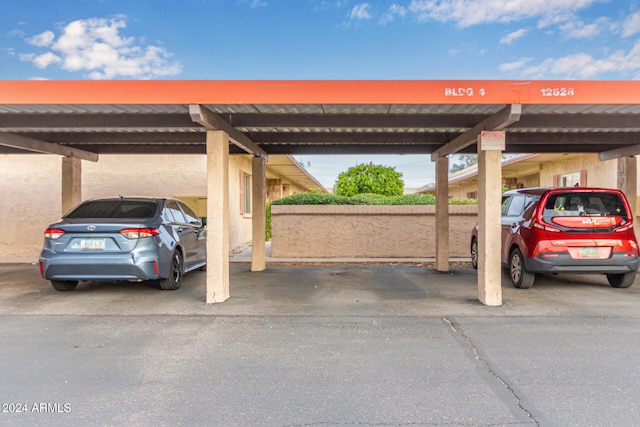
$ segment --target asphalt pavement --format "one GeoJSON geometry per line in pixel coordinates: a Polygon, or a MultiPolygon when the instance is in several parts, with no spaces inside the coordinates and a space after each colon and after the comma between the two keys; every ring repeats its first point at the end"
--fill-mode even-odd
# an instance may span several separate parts
{"type": "Polygon", "coordinates": [[[438,273],[429,263],[363,264],[296,263],[269,265],[264,272],[251,272],[248,263],[231,264],[231,298],[223,304],[205,305],[205,272],[189,273],[178,291],[162,291],[141,283],[81,283],[75,292],[56,292],[40,277],[36,265],[0,265],[0,426],[196,426],[640,426],[640,282],[628,289],[611,289],[603,276],[543,276],[528,290],[513,289],[503,276],[503,307],[487,307],[478,302],[476,272],[464,263],[455,263],[449,273],[438,273]]]}

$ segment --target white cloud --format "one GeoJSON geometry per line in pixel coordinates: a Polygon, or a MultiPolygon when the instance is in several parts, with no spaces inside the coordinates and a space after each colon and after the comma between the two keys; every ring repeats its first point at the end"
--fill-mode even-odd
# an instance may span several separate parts
{"type": "Polygon", "coordinates": [[[238,4],[248,4],[250,8],[255,9],[255,8],[267,6],[268,4],[266,1],[262,0],[238,0],[238,4]]]}
{"type": "Polygon", "coordinates": [[[526,58],[526,57],[510,63],[506,63],[502,64],[498,67],[501,72],[511,72],[520,69],[527,63],[531,61],[531,58],[526,58]]]}
{"type": "Polygon", "coordinates": [[[626,73],[634,75],[636,78],[640,76],[640,41],[637,41],[631,50],[627,53],[621,51],[617,51],[607,56],[601,58],[597,58],[592,55],[585,53],[579,53],[557,58],[547,58],[539,64],[524,68],[524,64],[509,68],[509,64],[504,64],[499,67],[504,71],[514,71],[519,68],[521,69],[521,74],[529,78],[542,79],[557,76],[569,79],[591,79],[609,73],[626,73]]]}
{"type": "Polygon", "coordinates": [[[355,5],[351,11],[350,16],[351,19],[364,20],[368,20],[372,18],[370,11],[371,5],[368,3],[361,3],[356,5],[355,5]]]}
{"type": "Polygon", "coordinates": [[[20,59],[31,63],[42,70],[55,64],[63,70],[74,72],[86,72],[89,79],[137,78],[144,79],[180,74],[182,65],[168,61],[171,54],[161,47],[136,45],[134,37],[123,37],[119,32],[127,26],[123,18],[108,19],[92,18],[90,19],[73,21],[64,27],[57,39],[54,31],[48,31],[26,39],[33,46],[50,48],[47,52],[21,54],[20,59]]]}
{"type": "Polygon", "coordinates": [[[35,56],[32,61],[38,68],[43,69],[47,67],[52,64],[61,62],[61,58],[51,52],[47,52],[40,55],[35,56]]]}
{"type": "Polygon", "coordinates": [[[27,39],[27,42],[35,46],[42,47],[49,46],[55,37],[55,34],[51,31],[46,31],[42,33],[31,37],[27,39]]]}
{"type": "Polygon", "coordinates": [[[511,44],[516,40],[522,37],[527,33],[527,29],[520,29],[518,30],[510,33],[500,39],[500,43],[503,44],[511,44]]]}
{"type": "Polygon", "coordinates": [[[408,8],[416,17],[420,21],[456,22],[459,27],[467,27],[479,24],[492,23],[496,22],[505,23],[534,18],[542,20],[548,20],[561,15],[571,14],[576,11],[584,9],[599,0],[412,0],[408,8]]]}
{"type": "Polygon", "coordinates": [[[634,35],[640,32],[640,12],[636,12],[626,17],[627,18],[623,21],[622,28],[622,37],[629,37],[634,35]]]}
{"type": "Polygon", "coordinates": [[[609,22],[607,18],[600,18],[591,24],[585,24],[584,22],[575,20],[567,22],[560,26],[560,30],[562,31],[566,38],[584,39],[588,38],[592,38],[600,34],[603,29],[609,26],[609,22]]]}
{"type": "Polygon", "coordinates": [[[396,16],[403,18],[407,15],[407,9],[402,6],[396,4],[392,4],[388,10],[383,16],[380,20],[380,24],[385,25],[390,22],[394,20],[396,16]]]}

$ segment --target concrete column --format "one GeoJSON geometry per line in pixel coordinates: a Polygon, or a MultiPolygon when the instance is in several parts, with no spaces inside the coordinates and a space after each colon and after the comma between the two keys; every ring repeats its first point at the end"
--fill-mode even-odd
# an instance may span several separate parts
{"type": "Polygon", "coordinates": [[[82,201],[82,178],[81,180],[82,171],[81,164],[82,160],[77,158],[62,157],[62,189],[61,193],[62,207],[62,214],[64,214],[82,201]]]}
{"type": "Polygon", "coordinates": [[[478,282],[479,300],[484,304],[490,306],[497,306],[502,305],[501,266],[500,260],[501,246],[501,190],[502,186],[501,171],[501,150],[490,150],[484,151],[478,150],[478,182],[479,198],[478,205],[479,245],[478,276],[478,282]]]}
{"type": "Polygon", "coordinates": [[[253,157],[252,164],[252,260],[251,271],[263,271],[266,267],[265,245],[266,227],[266,160],[262,157],[253,157]]]}
{"type": "Polygon", "coordinates": [[[207,158],[207,264],[206,287],[206,304],[223,302],[230,297],[229,286],[229,139],[228,134],[222,131],[208,131],[206,136],[207,158]]]}
{"type": "Polygon", "coordinates": [[[449,271],[449,231],[448,190],[448,170],[449,166],[448,157],[439,157],[436,161],[436,200],[435,223],[436,228],[435,232],[436,236],[436,269],[440,272],[445,272],[449,271]]]}
{"type": "MultiPolygon", "coordinates": [[[[637,219],[637,198],[638,194],[637,183],[637,161],[636,157],[622,157],[617,159],[617,188],[623,192],[627,198],[631,208],[634,220],[637,219]]],[[[637,221],[634,221],[635,230],[637,235],[640,226],[637,221]]]]}

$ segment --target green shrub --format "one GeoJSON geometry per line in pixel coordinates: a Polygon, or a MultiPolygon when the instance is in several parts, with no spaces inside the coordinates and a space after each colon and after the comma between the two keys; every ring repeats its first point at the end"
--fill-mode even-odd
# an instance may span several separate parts
{"type": "Polygon", "coordinates": [[[353,199],[352,198],[323,193],[310,193],[308,192],[287,196],[271,203],[275,205],[338,205],[361,204],[366,204],[353,199]]]}
{"type": "Polygon", "coordinates": [[[435,205],[435,197],[431,194],[413,194],[397,196],[386,196],[374,194],[361,194],[350,197],[327,194],[309,193],[303,193],[289,196],[272,202],[273,205],[435,205]]]}
{"type": "Polygon", "coordinates": [[[404,184],[402,177],[402,173],[397,172],[394,168],[380,165],[375,165],[372,163],[358,165],[350,168],[345,172],[340,173],[336,182],[335,191],[337,195],[350,196],[369,193],[390,196],[398,196],[403,194],[404,184]]]}
{"type": "Polygon", "coordinates": [[[478,204],[478,200],[476,199],[449,199],[448,205],[476,205],[478,204]]]}
{"type": "Polygon", "coordinates": [[[266,206],[266,222],[265,220],[266,228],[265,241],[270,241],[272,236],[271,229],[271,203],[267,201],[266,206]]]}

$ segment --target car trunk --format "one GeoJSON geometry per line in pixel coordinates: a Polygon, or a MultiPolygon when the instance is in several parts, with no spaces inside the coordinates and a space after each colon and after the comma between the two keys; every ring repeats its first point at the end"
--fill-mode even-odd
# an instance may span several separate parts
{"type": "Polygon", "coordinates": [[[140,239],[130,239],[119,233],[123,230],[130,228],[139,228],[145,225],[138,222],[123,223],[121,222],[115,223],[104,222],[88,223],[83,220],[83,224],[59,224],[55,226],[65,232],[59,239],[55,240],[52,249],[58,253],[75,253],[80,252],[103,253],[125,253],[130,252],[135,248],[140,239]]]}

